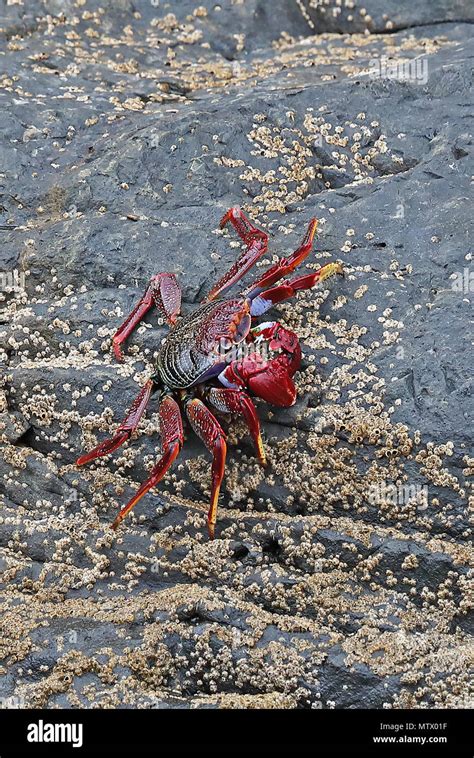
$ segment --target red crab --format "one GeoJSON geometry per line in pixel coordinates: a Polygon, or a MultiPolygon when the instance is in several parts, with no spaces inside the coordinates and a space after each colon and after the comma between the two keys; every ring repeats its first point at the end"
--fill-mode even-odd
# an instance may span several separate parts
{"type": "Polygon", "coordinates": [[[329,263],[314,272],[275,284],[297,267],[310,253],[318,222],[313,217],[299,248],[289,256],[281,259],[237,298],[216,299],[243,276],[267,250],[268,235],[253,225],[239,208],[232,208],[222,217],[221,228],[230,221],[246,245],[246,249],[196,310],[178,319],[181,305],[181,291],[174,273],[161,273],[153,276],[143,296],[112,338],[115,357],[122,362],[121,345],[155,303],[172,328],[159,350],[154,373],[143,387],[115,434],[78,459],[76,464],[81,465],[112,452],[129,439],[137,427],[152,393],[159,391],[159,412],[163,454],[134,496],[121,510],[113,524],[115,529],[141,498],[162,479],[179,453],[184,441],[181,407],[184,410],[191,426],[212,454],[212,482],[208,524],[210,539],[214,537],[218,497],[224,473],[226,454],[226,434],[213,413],[237,414],[244,418],[254,442],[261,464],[265,466],[265,456],[256,409],[249,392],[276,406],[289,407],[295,403],[296,391],[292,377],[300,366],[301,349],[296,335],[276,321],[262,323],[252,328],[252,318],[262,315],[275,304],[292,297],[298,290],[309,289],[335,273],[343,273],[340,263],[329,263]]]}

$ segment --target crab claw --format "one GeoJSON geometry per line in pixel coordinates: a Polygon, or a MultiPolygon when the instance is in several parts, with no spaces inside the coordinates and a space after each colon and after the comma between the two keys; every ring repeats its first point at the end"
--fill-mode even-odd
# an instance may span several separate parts
{"type": "MultiPolygon", "coordinates": [[[[252,375],[247,377],[247,385],[250,391],[267,402],[275,406],[282,407],[290,407],[295,403],[297,394],[295,385],[288,370],[288,365],[286,361],[286,356],[280,356],[266,363],[265,367],[261,368],[252,375]]],[[[243,372],[246,372],[247,367],[243,366],[243,372]]]]}
{"type": "Polygon", "coordinates": [[[290,376],[293,376],[300,366],[301,360],[301,349],[297,335],[295,333],[283,326],[278,322],[265,322],[252,329],[249,338],[257,345],[263,342],[267,343],[270,351],[281,352],[286,358],[285,365],[290,376]]]}
{"type": "Polygon", "coordinates": [[[277,322],[266,322],[251,330],[247,339],[248,346],[254,348],[244,358],[229,365],[222,374],[222,380],[229,387],[246,387],[255,395],[276,406],[283,407],[289,407],[295,403],[297,394],[295,385],[292,378],[299,367],[301,362],[301,350],[297,336],[277,322]]]}

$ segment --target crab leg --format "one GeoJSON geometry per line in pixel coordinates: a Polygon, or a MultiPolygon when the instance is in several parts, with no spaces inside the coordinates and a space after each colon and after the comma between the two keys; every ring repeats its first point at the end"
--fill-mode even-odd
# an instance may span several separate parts
{"type": "Polygon", "coordinates": [[[260,429],[260,423],[254,403],[247,393],[239,389],[221,388],[211,388],[206,395],[209,401],[218,411],[238,414],[243,416],[245,420],[255,445],[260,463],[264,466],[266,465],[266,459],[260,429]]]}
{"type": "Polygon", "coordinates": [[[122,445],[132,434],[136,429],[148,403],[150,396],[155,385],[153,380],[148,380],[136,398],[128,412],[126,417],[116,431],[113,437],[104,441],[95,447],[94,449],[78,458],[76,465],[83,465],[112,452],[122,445]]]}
{"type": "Polygon", "coordinates": [[[236,282],[242,278],[246,273],[267,250],[268,242],[268,235],[264,232],[253,225],[245,215],[239,208],[233,207],[225,214],[220,223],[221,229],[229,222],[232,224],[241,238],[248,247],[239,257],[229,270],[214,286],[203,302],[211,301],[224,292],[236,282]]]}
{"type": "Polygon", "coordinates": [[[136,493],[131,499],[121,510],[113,523],[112,528],[116,529],[141,498],[162,479],[181,450],[184,439],[181,415],[178,403],[168,394],[161,402],[159,410],[163,455],[152,470],[149,477],[140,487],[136,493]]]}
{"type": "Polygon", "coordinates": [[[174,273],[161,273],[152,277],[144,294],[132,311],[116,332],[112,340],[115,356],[119,361],[123,361],[123,355],[120,347],[154,304],[158,307],[170,325],[174,325],[181,308],[181,290],[174,273]]]}
{"type": "Polygon", "coordinates": [[[254,295],[251,301],[251,316],[257,316],[262,315],[275,304],[281,302],[294,296],[298,290],[302,290],[309,289],[328,278],[336,274],[343,275],[343,269],[340,263],[331,262],[323,266],[316,272],[282,282],[280,285],[262,291],[258,294],[254,295]]]}
{"type": "Polygon", "coordinates": [[[213,455],[211,474],[211,498],[207,521],[208,525],[209,537],[214,538],[219,493],[224,473],[226,454],[226,435],[217,420],[201,400],[194,398],[186,403],[186,412],[190,423],[194,431],[202,440],[207,448],[213,455]]]}
{"type": "Polygon", "coordinates": [[[292,272],[298,265],[304,261],[311,251],[318,223],[317,219],[313,218],[310,222],[307,230],[300,245],[292,254],[287,257],[282,258],[262,275],[263,276],[259,279],[243,293],[252,300],[264,290],[267,289],[284,277],[292,272]]]}

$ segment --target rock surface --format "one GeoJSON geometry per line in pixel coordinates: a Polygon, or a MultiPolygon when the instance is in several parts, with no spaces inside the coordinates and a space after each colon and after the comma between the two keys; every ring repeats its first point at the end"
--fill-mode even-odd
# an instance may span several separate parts
{"type": "Polygon", "coordinates": [[[468,507],[472,492],[472,330],[472,125],[473,5],[468,0],[404,3],[369,0],[348,3],[277,0],[149,2],[145,0],[33,0],[0,2],[0,184],[2,404],[0,408],[0,564],[2,583],[0,697],[7,706],[180,708],[229,707],[343,708],[460,707],[470,703],[469,565],[472,558],[468,507]],[[164,330],[152,313],[127,345],[125,365],[113,362],[109,339],[154,272],[173,269],[181,278],[186,311],[198,302],[238,252],[234,237],[216,231],[222,212],[238,203],[271,233],[270,256],[293,250],[313,214],[321,220],[312,266],[341,259],[347,276],[279,307],[279,317],[300,334],[305,357],[296,407],[283,411],[259,404],[271,466],[262,473],[242,426],[233,427],[215,542],[206,538],[209,458],[191,434],[170,477],[142,501],[116,535],[108,526],[160,453],[156,409],[152,404],[136,439],[109,458],[79,471],[74,460],[115,427],[148,375],[164,330]]]}

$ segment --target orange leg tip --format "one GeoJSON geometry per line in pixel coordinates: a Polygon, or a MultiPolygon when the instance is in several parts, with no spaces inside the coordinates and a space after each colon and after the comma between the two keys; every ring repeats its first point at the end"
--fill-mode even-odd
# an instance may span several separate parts
{"type": "Polygon", "coordinates": [[[93,451],[90,452],[85,454],[81,456],[77,459],[76,464],[78,466],[82,466],[92,461],[101,456],[92,455],[93,451]]]}
{"type": "Polygon", "coordinates": [[[262,467],[266,467],[268,462],[265,454],[263,450],[260,448],[258,451],[258,459],[262,467]]]}
{"type": "Polygon", "coordinates": [[[309,228],[309,241],[312,242],[316,233],[318,225],[318,220],[315,218],[313,218],[310,223],[309,228]]]}
{"type": "Polygon", "coordinates": [[[231,216],[231,211],[227,211],[221,219],[219,223],[219,227],[222,229],[229,221],[231,216]]]}
{"type": "Polygon", "coordinates": [[[344,276],[344,271],[343,267],[341,263],[337,262],[338,263],[330,263],[326,264],[320,269],[319,273],[319,277],[320,281],[324,281],[329,278],[336,274],[344,276]]]}
{"type": "Polygon", "coordinates": [[[120,362],[124,362],[124,357],[120,347],[117,343],[113,342],[113,350],[116,360],[120,362]]]}
{"type": "Polygon", "coordinates": [[[258,458],[261,464],[261,465],[265,467],[267,465],[267,461],[262,439],[261,440],[260,434],[257,441],[257,448],[258,458]]]}

